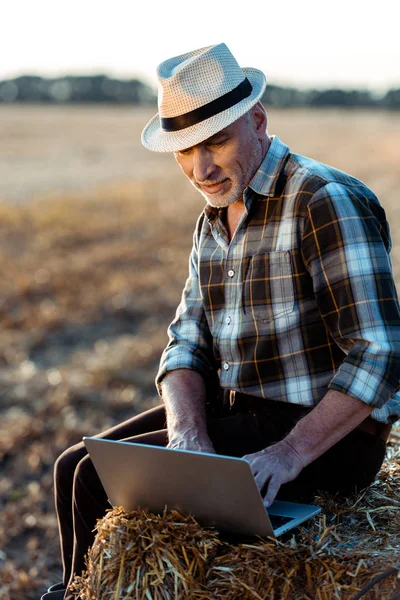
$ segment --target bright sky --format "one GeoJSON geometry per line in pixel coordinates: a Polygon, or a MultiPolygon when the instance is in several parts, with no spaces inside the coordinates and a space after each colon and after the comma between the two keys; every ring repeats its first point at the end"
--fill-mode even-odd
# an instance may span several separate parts
{"type": "Polygon", "coordinates": [[[28,73],[48,75],[101,72],[122,77],[140,77],[155,85],[155,71],[159,62],[172,56],[215,43],[226,42],[241,66],[251,66],[263,70],[271,83],[303,87],[339,85],[349,87],[364,87],[381,91],[391,87],[400,87],[399,0],[337,0],[328,2],[323,0],[207,0],[192,1],[172,0],[70,0],[66,2],[51,0],[3,0],[1,9],[0,66],[0,79],[28,73]]]}

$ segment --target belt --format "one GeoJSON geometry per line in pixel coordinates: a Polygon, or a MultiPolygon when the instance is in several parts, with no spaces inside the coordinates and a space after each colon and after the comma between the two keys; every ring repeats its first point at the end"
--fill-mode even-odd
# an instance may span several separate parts
{"type": "Polygon", "coordinates": [[[235,411],[250,413],[267,413],[285,415],[289,418],[295,418],[296,421],[304,416],[311,411],[313,407],[307,407],[293,403],[283,402],[247,395],[233,391],[230,391],[230,396],[229,400],[231,409],[235,411]]]}
{"type": "Polygon", "coordinates": [[[375,436],[380,437],[385,443],[389,437],[392,427],[390,424],[384,424],[379,422],[375,420],[370,417],[368,417],[358,425],[356,429],[363,431],[375,436]]]}
{"type": "MultiPolygon", "coordinates": [[[[265,411],[273,406],[273,410],[279,409],[282,413],[284,411],[290,417],[298,419],[306,415],[314,407],[306,407],[299,405],[287,403],[283,403],[260,398],[231,391],[230,394],[230,405],[240,411],[256,414],[260,412],[265,411]]],[[[355,429],[368,433],[381,439],[386,442],[389,437],[392,427],[390,424],[384,424],[368,417],[358,425],[355,429]]]]}

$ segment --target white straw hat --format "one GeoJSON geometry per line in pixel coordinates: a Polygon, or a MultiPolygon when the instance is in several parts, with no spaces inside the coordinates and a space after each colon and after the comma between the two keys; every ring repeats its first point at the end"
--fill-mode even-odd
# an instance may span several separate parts
{"type": "Polygon", "coordinates": [[[261,99],[266,87],[266,76],[258,69],[240,67],[226,45],[222,43],[197,50],[166,60],[158,66],[157,73],[159,82],[158,103],[159,112],[151,119],[142,132],[142,144],[149,150],[161,152],[177,151],[194,146],[228,126],[242,116],[261,99]]]}

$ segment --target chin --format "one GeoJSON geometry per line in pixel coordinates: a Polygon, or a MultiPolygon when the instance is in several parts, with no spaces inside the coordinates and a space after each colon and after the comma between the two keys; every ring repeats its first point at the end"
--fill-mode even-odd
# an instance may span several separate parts
{"type": "Polygon", "coordinates": [[[209,205],[215,208],[222,208],[227,207],[233,204],[239,200],[239,198],[230,196],[231,197],[224,198],[223,196],[219,197],[208,196],[204,194],[202,194],[205,199],[209,205]]]}
{"type": "Polygon", "coordinates": [[[227,207],[233,204],[243,197],[243,192],[237,192],[231,189],[222,194],[217,193],[208,195],[204,192],[200,192],[205,199],[208,204],[214,208],[222,208],[227,207]]]}
{"type": "Polygon", "coordinates": [[[217,199],[210,199],[207,197],[205,197],[206,200],[209,205],[214,208],[221,208],[228,207],[233,202],[229,202],[222,200],[222,199],[218,201],[217,199]]]}

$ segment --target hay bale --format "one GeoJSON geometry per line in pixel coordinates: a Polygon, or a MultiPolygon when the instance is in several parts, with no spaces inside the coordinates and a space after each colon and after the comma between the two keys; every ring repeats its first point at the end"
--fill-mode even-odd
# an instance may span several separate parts
{"type": "Polygon", "coordinates": [[[211,600],[213,597],[204,592],[206,576],[210,565],[214,560],[220,542],[216,531],[200,527],[193,517],[180,515],[176,510],[159,516],[140,509],[132,512],[126,512],[121,508],[116,508],[107,512],[106,516],[97,523],[97,535],[86,561],[87,570],[81,577],[77,577],[74,583],[75,592],[84,600],[136,599],[141,600],[169,600],[183,598],[195,598],[199,600],[211,600]]]}
{"type": "Polygon", "coordinates": [[[121,508],[110,510],[104,518],[98,522],[96,539],[87,556],[87,571],[75,579],[74,586],[81,600],[182,600],[190,598],[194,600],[329,600],[333,599],[348,600],[362,596],[363,600],[382,600],[400,596],[395,592],[400,592],[400,446],[394,437],[388,449],[388,456],[377,481],[360,495],[341,502],[327,496],[316,498],[325,511],[320,517],[309,522],[281,540],[256,540],[254,544],[230,544],[221,540],[214,529],[201,527],[193,517],[183,516],[175,511],[158,516],[141,509],[128,513],[121,508]],[[383,577],[368,590],[368,584],[384,573],[383,577]]]}

